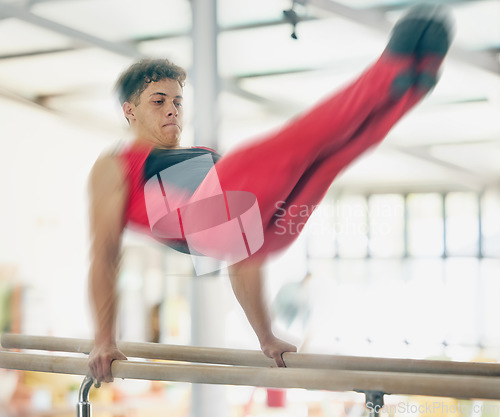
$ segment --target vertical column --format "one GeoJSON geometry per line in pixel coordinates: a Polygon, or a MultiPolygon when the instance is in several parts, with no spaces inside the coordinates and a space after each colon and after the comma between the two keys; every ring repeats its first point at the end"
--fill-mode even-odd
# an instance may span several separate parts
{"type": "Polygon", "coordinates": [[[366,252],[365,259],[371,259],[371,241],[372,237],[371,228],[370,204],[370,200],[372,196],[371,194],[366,194],[365,196],[366,216],[365,214],[366,227],[367,247],[366,252]]]}
{"type": "Polygon", "coordinates": [[[220,86],[218,71],[217,37],[218,33],[217,16],[217,0],[191,0],[192,12],[193,66],[189,74],[194,86],[194,132],[195,144],[210,147],[216,147],[220,116],[218,108],[218,98],[220,86]]]}
{"type": "MultiPolygon", "coordinates": [[[[217,0],[191,0],[192,12],[193,65],[190,75],[194,88],[194,134],[195,144],[217,148],[217,137],[219,121],[218,99],[219,85],[217,58],[217,0]]],[[[200,346],[221,346],[224,340],[225,322],[224,305],[221,301],[222,287],[222,278],[216,273],[192,278],[191,294],[192,344],[200,346]]],[[[201,384],[193,384],[191,402],[191,417],[224,417],[228,415],[227,409],[226,390],[224,386],[201,384]]],[[[196,259],[196,262],[214,262],[212,259],[196,259]]]]}
{"type": "Polygon", "coordinates": [[[483,204],[484,190],[480,191],[477,196],[478,218],[478,244],[477,255],[478,259],[482,259],[484,255],[483,254],[483,204]]]}
{"type": "Polygon", "coordinates": [[[442,258],[445,259],[448,257],[447,240],[447,193],[445,192],[443,193],[442,194],[442,208],[443,230],[443,249],[442,258]]]}
{"type": "Polygon", "coordinates": [[[404,199],[404,249],[403,258],[405,259],[409,258],[409,215],[408,198],[408,194],[406,193],[403,195],[404,199]]]}

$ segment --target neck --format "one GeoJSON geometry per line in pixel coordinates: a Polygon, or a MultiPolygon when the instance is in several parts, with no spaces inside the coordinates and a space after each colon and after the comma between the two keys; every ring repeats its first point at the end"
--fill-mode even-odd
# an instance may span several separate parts
{"type": "Polygon", "coordinates": [[[145,146],[163,149],[183,149],[178,142],[170,144],[165,144],[157,141],[144,138],[137,138],[134,140],[134,144],[141,146],[145,146]]]}

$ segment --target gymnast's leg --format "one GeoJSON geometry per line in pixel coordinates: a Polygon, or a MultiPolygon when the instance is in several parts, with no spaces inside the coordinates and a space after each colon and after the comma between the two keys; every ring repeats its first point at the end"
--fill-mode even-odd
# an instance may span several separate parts
{"type": "Polygon", "coordinates": [[[314,162],[303,175],[286,200],[281,201],[275,207],[276,211],[270,222],[265,226],[264,235],[264,245],[260,250],[260,254],[269,254],[280,250],[288,246],[297,238],[308,219],[327,192],[336,176],[366,150],[384,138],[390,128],[383,120],[387,118],[397,120],[419,101],[423,94],[422,90],[413,87],[403,99],[386,109],[382,109],[371,117],[341,149],[337,150],[314,162]]]}
{"type": "Polygon", "coordinates": [[[427,94],[437,81],[437,72],[448,49],[450,40],[450,24],[439,14],[433,23],[429,25],[417,44],[417,61],[415,65],[415,71],[411,76],[411,80],[405,81],[400,84],[402,97],[399,101],[388,102],[372,113],[352,136],[340,149],[335,149],[317,159],[302,176],[286,200],[282,200],[280,205],[273,218],[267,225],[265,232],[265,242],[260,252],[267,254],[286,247],[297,237],[302,227],[324,196],[336,176],[356,158],[370,147],[380,142],[387,134],[393,125],[427,94]],[[291,207],[303,207],[308,209],[289,211],[291,207]],[[288,233],[283,231],[283,225],[288,225],[288,233]]]}
{"type": "MultiPolygon", "coordinates": [[[[283,213],[292,205],[307,205],[311,208],[319,203],[337,174],[363,152],[383,139],[394,124],[428,92],[435,82],[438,70],[450,45],[450,28],[446,17],[441,15],[441,9],[433,6],[417,6],[396,24],[388,45],[376,63],[350,85],[321,103],[311,111],[293,121],[276,133],[251,144],[224,157],[219,161],[195,193],[194,200],[202,202],[214,195],[217,187],[225,193],[232,191],[243,191],[256,197],[260,211],[259,222],[263,224],[265,242],[257,255],[264,257],[270,252],[280,249],[292,241],[294,236],[278,235],[275,230],[277,212],[283,213]],[[279,207],[280,202],[285,202],[283,207],[279,207]]],[[[233,252],[232,233],[210,233],[203,236],[199,235],[196,244],[208,251],[214,248],[220,253],[233,252]]],[[[220,224],[223,213],[227,209],[229,219],[233,218],[226,200],[226,209],[220,206],[220,198],[218,208],[208,208],[214,218],[205,210],[202,216],[196,215],[194,209],[191,218],[195,217],[211,224],[220,224]]],[[[250,226],[242,229],[251,232],[257,227],[250,226]]],[[[306,222],[307,218],[296,218],[292,221],[306,222]]],[[[255,252],[247,249],[248,254],[255,252]]]]}
{"type": "MultiPolygon", "coordinates": [[[[449,24],[440,7],[423,5],[414,8],[396,24],[388,45],[378,60],[353,83],[325,100],[304,115],[293,120],[282,129],[223,157],[216,165],[218,179],[224,191],[237,190],[250,192],[257,197],[264,226],[271,221],[276,211],[276,202],[287,200],[295,188],[304,183],[304,175],[319,161],[328,161],[332,164],[346,165],[343,161],[331,156],[348,144],[352,152],[359,154],[372,145],[380,141],[401,116],[418,101],[431,86],[450,44],[450,31],[449,24]],[[351,141],[369,124],[377,123],[377,134],[365,133],[363,146],[352,146],[351,141]],[[412,94],[407,94],[412,88],[416,88],[412,94]]],[[[336,173],[325,182],[331,183],[336,173]]],[[[307,186],[316,187],[312,181],[307,186]]],[[[330,172],[337,171],[331,167],[330,172]]]]}

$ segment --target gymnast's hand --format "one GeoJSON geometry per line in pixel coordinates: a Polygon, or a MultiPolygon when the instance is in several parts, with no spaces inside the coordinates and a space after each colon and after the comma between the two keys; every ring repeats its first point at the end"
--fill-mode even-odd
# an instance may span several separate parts
{"type": "Polygon", "coordinates": [[[89,366],[92,376],[99,382],[113,382],[113,377],[111,371],[111,365],[114,360],[128,360],[125,356],[117,347],[114,343],[98,344],[94,347],[89,356],[89,366]]]}
{"type": "Polygon", "coordinates": [[[263,342],[261,345],[262,352],[268,357],[274,359],[278,367],[287,367],[283,359],[282,354],[286,352],[297,352],[297,347],[291,344],[277,338],[273,336],[270,340],[263,342]]]}

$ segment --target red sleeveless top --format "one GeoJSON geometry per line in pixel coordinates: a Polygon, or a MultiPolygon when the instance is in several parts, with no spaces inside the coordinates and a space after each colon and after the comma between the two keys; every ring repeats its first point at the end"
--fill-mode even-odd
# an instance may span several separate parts
{"type": "MultiPolygon", "coordinates": [[[[167,168],[172,164],[171,160],[161,160],[161,156],[176,150],[162,150],[146,144],[133,144],[116,153],[119,159],[123,169],[128,190],[124,214],[124,226],[150,236],[161,242],[170,246],[175,249],[185,253],[189,253],[184,239],[162,239],[152,233],[147,212],[144,191],[144,187],[147,180],[151,173],[147,174],[146,169],[147,162],[154,167],[156,174],[163,169],[167,168]]],[[[181,156],[174,158],[174,163],[190,157],[190,153],[198,154],[201,153],[212,153],[215,162],[221,157],[212,149],[204,147],[193,147],[184,149],[181,156]]]]}

